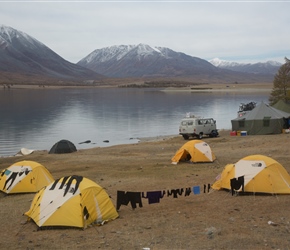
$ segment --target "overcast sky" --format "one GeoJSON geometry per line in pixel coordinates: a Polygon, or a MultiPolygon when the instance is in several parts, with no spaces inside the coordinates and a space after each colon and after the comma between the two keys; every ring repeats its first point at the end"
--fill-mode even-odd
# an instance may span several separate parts
{"type": "Polygon", "coordinates": [[[239,62],[262,62],[273,60],[284,63],[284,56],[290,58],[290,1],[167,1],[78,1],[16,1],[12,0],[0,1],[0,23],[26,33],[43,43],[66,60],[76,63],[94,50],[115,45],[135,45],[142,43],[152,46],[166,47],[178,52],[182,52],[186,54],[208,60],[218,57],[223,60],[239,62]]]}

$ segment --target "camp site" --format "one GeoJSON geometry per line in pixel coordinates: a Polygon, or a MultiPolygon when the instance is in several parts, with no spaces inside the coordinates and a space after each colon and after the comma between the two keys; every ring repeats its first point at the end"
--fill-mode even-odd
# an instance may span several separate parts
{"type": "Polygon", "coordinates": [[[81,248],[94,249],[288,249],[290,216],[289,175],[290,171],[288,145],[290,137],[289,133],[262,135],[233,135],[231,130],[220,130],[218,137],[186,141],[178,135],[144,140],[134,144],[79,150],[73,152],[52,154],[47,151],[38,151],[25,155],[2,158],[0,166],[9,178],[9,167],[17,164],[29,166],[27,162],[35,162],[45,167],[53,178],[49,184],[34,193],[8,194],[1,192],[1,217],[2,218],[0,249],[77,249],[81,248]],[[141,199],[130,202],[124,202],[124,198],[133,196],[137,193],[141,195],[141,199]],[[196,155],[201,157],[202,151],[209,156],[211,160],[194,161],[196,155]],[[181,157],[191,153],[192,160],[181,157]],[[191,149],[187,149],[187,143],[192,144],[191,149]],[[196,149],[192,149],[197,142],[196,149]],[[172,164],[173,158],[176,164],[172,164]]]}

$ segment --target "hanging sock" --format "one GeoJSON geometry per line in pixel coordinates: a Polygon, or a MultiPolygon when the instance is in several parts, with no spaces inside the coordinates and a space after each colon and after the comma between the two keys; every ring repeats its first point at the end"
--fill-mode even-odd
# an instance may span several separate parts
{"type": "Polygon", "coordinates": [[[167,196],[169,196],[173,195],[173,198],[178,198],[177,195],[178,193],[178,195],[182,195],[182,194],[184,190],[183,188],[179,189],[175,189],[167,190],[167,196]]]}
{"type": "Polygon", "coordinates": [[[191,188],[189,187],[190,188],[186,188],[185,191],[185,196],[189,196],[191,192],[191,188]]]}

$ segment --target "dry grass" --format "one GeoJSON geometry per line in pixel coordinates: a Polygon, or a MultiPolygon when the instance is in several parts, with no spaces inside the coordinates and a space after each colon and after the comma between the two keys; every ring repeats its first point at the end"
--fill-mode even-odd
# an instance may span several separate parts
{"type": "MultiPolygon", "coordinates": [[[[1,233],[0,249],[141,249],[145,247],[152,249],[281,249],[290,249],[290,196],[286,195],[272,196],[245,195],[233,196],[227,191],[212,191],[198,195],[182,196],[176,199],[171,196],[163,198],[159,204],[148,205],[147,200],[143,199],[143,207],[133,210],[128,206],[121,206],[119,213],[119,218],[101,227],[90,227],[84,230],[76,229],[60,229],[37,231],[37,227],[33,222],[25,223],[26,219],[22,214],[28,210],[34,194],[28,194],[5,196],[1,193],[0,202],[1,233]],[[267,221],[274,221],[277,225],[269,225],[267,221]]],[[[31,156],[20,157],[0,158],[0,168],[4,169],[15,162],[26,159],[36,161],[47,167],[55,178],[73,174],[82,175],[95,181],[106,189],[115,204],[117,190],[132,191],[149,191],[191,187],[199,184],[203,190],[203,184],[213,183],[216,177],[227,163],[233,163],[250,154],[263,154],[273,158],[279,162],[290,172],[288,147],[290,135],[285,134],[262,136],[230,136],[228,131],[221,131],[219,138],[205,138],[218,158],[214,163],[194,164],[183,163],[176,165],[172,165],[170,159],[185,141],[180,137],[169,138],[157,141],[141,142],[137,144],[116,146],[86,150],[82,150],[72,154],[60,155],[51,155],[44,151],[34,152],[31,156]]]]}

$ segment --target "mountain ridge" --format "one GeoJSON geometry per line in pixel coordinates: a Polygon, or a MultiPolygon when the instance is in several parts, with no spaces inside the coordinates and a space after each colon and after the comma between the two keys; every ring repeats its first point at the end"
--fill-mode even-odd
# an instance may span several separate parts
{"type": "Polygon", "coordinates": [[[214,59],[209,60],[210,63],[219,68],[221,68],[239,72],[244,72],[258,74],[270,74],[275,75],[278,71],[282,64],[278,62],[271,60],[265,62],[247,63],[240,63],[223,60],[222,60],[218,58],[214,58],[214,59]]]}
{"type": "Polygon", "coordinates": [[[46,79],[78,80],[91,79],[98,79],[105,78],[92,71],[75,64],[68,62],[41,42],[25,33],[7,26],[1,25],[0,28],[0,69],[2,74],[17,74],[32,78],[42,77],[46,77],[46,79]]]}
{"type": "Polygon", "coordinates": [[[173,49],[162,47],[153,47],[149,45],[141,43],[137,45],[116,45],[99,49],[93,51],[75,64],[68,62],[41,42],[25,33],[12,28],[8,26],[0,25],[0,81],[21,82],[29,81],[42,82],[48,81],[61,82],[96,82],[111,79],[144,79],[178,79],[203,83],[230,82],[271,82],[273,79],[273,72],[269,73],[247,72],[244,66],[244,71],[234,70],[215,66],[208,61],[197,57],[190,56],[184,53],[171,50],[173,49]]]}
{"type": "Polygon", "coordinates": [[[204,81],[219,81],[224,78],[226,78],[230,81],[244,81],[245,76],[252,81],[272,81],[273,72],[267,73],[263,72],[263,76],[261,76],[255,72],[240,71],[227,68],[217,67],[210,62],[200,58],[191,56],[181,52],[176,52],[168,48],[162,47],[154,47],[141,43],[137,45],[115,45],[95,50],[79,61],[77,64],[92,70],[108,77],[181,77],[194,77],[204,81]]]}

